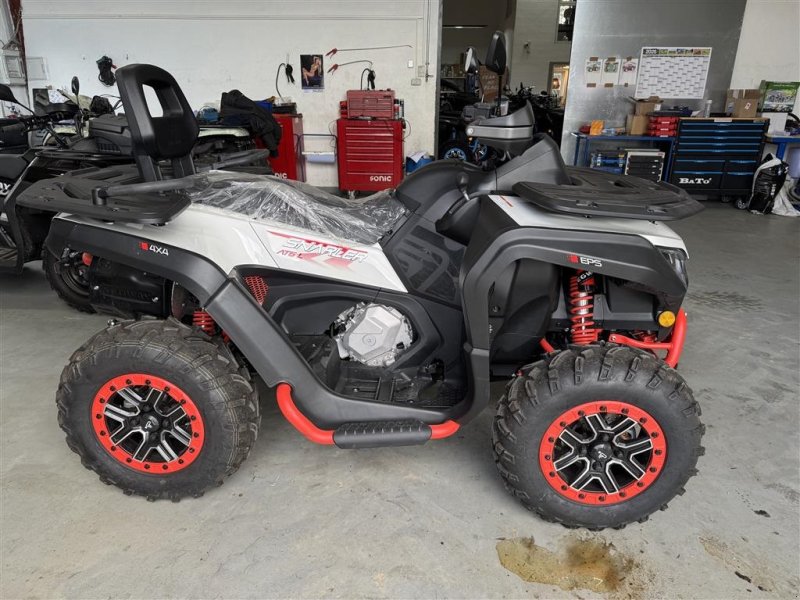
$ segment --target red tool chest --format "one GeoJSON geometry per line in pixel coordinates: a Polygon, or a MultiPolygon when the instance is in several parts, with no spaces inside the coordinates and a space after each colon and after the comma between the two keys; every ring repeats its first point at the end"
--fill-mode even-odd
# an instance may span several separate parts
{"type": "Polygon", "coordinates": [[[383,119],[395,119],[395,92],[392,90],[349,90],[347,93],[347,116],[351,118],[358,117],[367,117],[383,119]]]}
{"type": "Polygon", "coordinates": [[[277,120],[282,129],[282,134],[278,149],[278,156],[268,158],[276,177],[300,181],[306,181],[302,149],[303,131],[302,114],[277,114],[273,113],[273,117],[277,120]]]}
{"type": "Polygon", "coordinates": [[[403,177],[404,152],[403,147],[403,120],[370,120],[346,118],[340,118],[337,122],[337,153],[339,188],[343,191],[377,191],[398,186],[403,177]]]}

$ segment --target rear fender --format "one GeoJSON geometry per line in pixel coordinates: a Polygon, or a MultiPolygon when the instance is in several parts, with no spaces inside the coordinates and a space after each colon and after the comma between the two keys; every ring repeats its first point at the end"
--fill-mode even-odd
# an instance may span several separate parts
{"type": "Polygon", "coordinates": [[[223,286],[228,276],[216,265],[207,259],[191,252],[118,231],[65,220],[57,217],[52,222],[46,245],[54,254],[59,255],[66,246],[133,267],[178,283],[191,292],[204,305],[223,286]]]}

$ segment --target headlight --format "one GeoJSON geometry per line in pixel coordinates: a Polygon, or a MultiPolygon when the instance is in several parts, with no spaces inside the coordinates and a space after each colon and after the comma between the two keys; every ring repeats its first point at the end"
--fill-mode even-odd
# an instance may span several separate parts
{"type": "Polygon", "coordinates": [[[684,283],[684,284],[688,286],[688,274],[686,268],[686,262],[688,258],[686,254],[683,250],[675,248],[659,248],[662,255],[670,264],[674,270],[684,283]]]}

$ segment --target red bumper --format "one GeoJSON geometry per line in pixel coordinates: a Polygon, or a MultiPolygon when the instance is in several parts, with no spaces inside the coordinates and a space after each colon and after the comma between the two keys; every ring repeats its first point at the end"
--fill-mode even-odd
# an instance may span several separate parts
{"type": "Polygon", "coordinates": [[[669,366],[675,368],[679,362],[684,347],[687,325],[687,318],[684,310],[680,309],[677,314],[675,323],[669,340],[664,342],[649,342],[635,339],[619,334],[611,334],[608,341],[638,348],[653,351],[660,350],[668,352],[664,360],[669,366]]]}

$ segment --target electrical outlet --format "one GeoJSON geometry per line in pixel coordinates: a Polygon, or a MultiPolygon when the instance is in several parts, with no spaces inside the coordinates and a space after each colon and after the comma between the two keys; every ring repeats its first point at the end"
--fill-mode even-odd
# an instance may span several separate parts
{"type": "Polygon", "coordinates": [[[414,86],[421,86],[422,82],[423,81],[419,78],[413,78],[411,81],[411,85],[414,86]]]}
{"type": "Polygon", "coordinates": [[[414,65],[414,61],[412,60],[408,60],[407,66],[409,67],[407,68],[413,69],[414,65]]]}
{"type": "Polygon", "coordinates": [[[424,77],[425,75],[425,66],[423,65],[418,65],[417,68],[417,76],[420,77],[424,77]]]}

